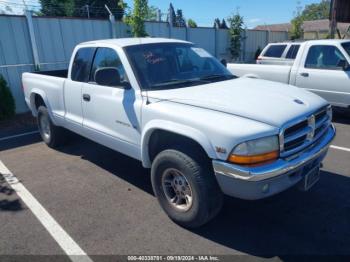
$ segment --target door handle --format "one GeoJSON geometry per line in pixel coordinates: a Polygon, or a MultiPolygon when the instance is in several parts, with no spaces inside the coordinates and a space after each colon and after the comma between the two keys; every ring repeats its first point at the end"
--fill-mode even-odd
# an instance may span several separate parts
{"type": "Polygon", "coordinates": [[[91,98],[89,94],[83,94],[83,100],[88,102],[92,99],[91,98]]]}
{"type": "Polygon", "coordinates": [[[309,73],[301,73],[300,75],[304,77],[309,77],[309,73]]]}

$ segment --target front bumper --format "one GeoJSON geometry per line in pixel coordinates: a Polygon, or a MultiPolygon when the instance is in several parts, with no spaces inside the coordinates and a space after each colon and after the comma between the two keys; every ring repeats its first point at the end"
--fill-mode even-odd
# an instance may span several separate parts
{"type": "Polygon", "coordinates": [[[227,162],[215,160],[213,162],[213,166],[217,180],[221,189],[225,194],[243,199],[252,200],[264,198],[278,193],[285,190],[298,183],[312,167],[314,167],[322,162],[327,153],[330,144],[335,136],[335,129],[332,124],[322,138],[310,147],[300,153],[295,157],[291,159],[279,159],[273,163],[257,167],[246,167],[232,164],[227,162]]]}

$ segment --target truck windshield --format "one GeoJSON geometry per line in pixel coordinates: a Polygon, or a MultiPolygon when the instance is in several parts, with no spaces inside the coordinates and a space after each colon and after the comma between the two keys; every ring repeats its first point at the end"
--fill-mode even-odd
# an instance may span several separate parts
{"type": "Polygon", "coordinates": [[[223,81],[235,78],[219,61],[203,49],[194,46],[190,44],[182,43],[157,43],[155,44],[145,44],[125,47],[125,51],[142,88],[147,90],[154,89],[165,89],[185,87],[213,82],[223,81]]]}
{"type": "Polygon", "coordinates": [[[342,45],[344,49],[345,49],[349,56],[350,56],[350,42],[345,42],[347,43],[343,43],[342,45]]]}

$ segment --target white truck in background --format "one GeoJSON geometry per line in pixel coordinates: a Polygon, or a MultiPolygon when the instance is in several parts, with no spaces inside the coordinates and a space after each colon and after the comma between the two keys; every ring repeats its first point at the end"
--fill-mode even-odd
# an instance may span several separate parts
{"type": "Polygon", "coordinates": [[[257,58],[256,63],[258,64],[281,65],[293,65],[295,59],[299,50],[300,46],[301,43],[295,42],[285,42],[281,43],[271,43],[266,46],[262,51],[257,58]]]}
{"type": "Polygon", "coordinates": [[[333,105],[350,108],[350,40],[312,40],[300,44],[297,55],[292,65],[253,64],[227,64],[227,68],[234,74],[240,77],[246,77],[262,79],[279,82],[299,87],[313,92],[327,100],[333,105]]]}
{"type": "Polygon", "coordinates": [[[223,194],[249,200],[265,198],[278,193],[298,184],[306,191],[317,182],[320,176],[320,166],[335,135],[335,129],[331,122],[332,110],[329,103],[315,94],[279,83],[261,80],[235,77],[216,59],[207,52],[191,43],[172,39],[148,38],[132,38],[127,39],[99,40],[80,44],[74,49],[68,70],[30,73],[23,73],[22,80],[26,101],[34,116],[38,117],[38,127],[43,140],[50,147],[60,146],[65,138],[66,129],[70,130],[140,161],[145,168],[151,168],[151,180],[154,192],[162,208],[172,220],[186,227],[197,227],[206,223],[218,213],[222,205],[223,194]]]}

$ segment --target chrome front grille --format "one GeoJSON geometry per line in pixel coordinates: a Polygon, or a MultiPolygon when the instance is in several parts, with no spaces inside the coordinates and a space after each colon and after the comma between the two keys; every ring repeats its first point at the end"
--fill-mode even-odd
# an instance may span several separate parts
{"type": "Polygon", "coordinates": [[[331,123],[332,113],[331,107],[327,106],[322,108],[314,113],[315,114],[308,115],[283,128],[280,134],[280,149],[282,157],[287,157],[297,153],[305,149],[310,146],[318,140],[325,132],[331,123]]]}

